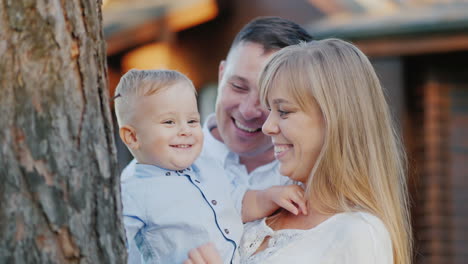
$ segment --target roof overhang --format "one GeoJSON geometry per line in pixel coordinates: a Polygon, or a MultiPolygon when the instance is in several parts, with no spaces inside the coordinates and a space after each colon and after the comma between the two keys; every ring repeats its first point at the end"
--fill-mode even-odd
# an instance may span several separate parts
{"type": "Polygon", "coordinates": [[[413,54],[459,50],[468,50],[468,4],[461,3],[441,4],[426,6],[400,9],[389,14],[343,14],[333,15],[309,25],[308,30],[315,37],[319,39],[334,37],[349,40],[355,42],[369,55],[379,56],[413,54]]]}

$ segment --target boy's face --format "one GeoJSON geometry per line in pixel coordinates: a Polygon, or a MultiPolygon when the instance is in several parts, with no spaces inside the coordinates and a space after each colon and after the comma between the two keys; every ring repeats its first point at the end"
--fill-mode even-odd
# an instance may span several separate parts
{"type": "Polygon", "coordinates": [[[196,97],[192,88],[186,83],[181,82],[166,88],[150,96],[143,96],[138,100],[136,108],[136,119],[135,126],[139,157],[137,158],[140,163],[156,165],[163,168],[174,170],[179,170],[187,168],[193,163],[200,153],[203,143],[203,137],[197,105],[196,97]]]}

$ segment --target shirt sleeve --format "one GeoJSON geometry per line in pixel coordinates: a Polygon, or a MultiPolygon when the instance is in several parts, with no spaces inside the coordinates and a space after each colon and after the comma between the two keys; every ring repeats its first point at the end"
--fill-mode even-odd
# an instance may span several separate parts
{"type": "Polygon", "coordinates": [[[231,196],[234,202],[234,205],[239,215],[242,215],[242,204],[245,194],[248,189],[246,185],[240,184],[231,183],[230,185],[231,187],[231,196]]]}
{"type": "Polygon", "coordinates": [[[121,182],[124,182],[130,178],[135,174],[135,166],[137,162],[136,159],[133,159],[124,169],[121,174],[121,182]]]}
{"type": "Polygon", "coordinates": [[[225,185],[229,188],[228,190],[231,198],[234,203],[234,206],[239,215],[243,215],[241,214],[242,206],[242,202],[245,194],[248,189],[248,185],[238,180],[234,179],[229,171],[225,171],[220,168],[222,171],[223,176],[225,185]]]}
{"type": "Polygon", "coordinates": [[[145,224],[144,213],[139,203],[137,203],[135,198],[130,194],[128,192],[125,187],[122,190],[123,216],[123,219],[126,236],[128,257],[129,262],[135,259],[132,263],[140,259],[140,253],[136,245],[135,240],[136,236],[138,235],[145,224]]]}

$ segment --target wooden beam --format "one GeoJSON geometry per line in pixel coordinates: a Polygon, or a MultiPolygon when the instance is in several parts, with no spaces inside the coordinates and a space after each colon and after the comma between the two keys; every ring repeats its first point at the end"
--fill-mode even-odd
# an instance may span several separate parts
{"type": "Polygon", "coordinates": [[[324,13],[329,15],[346,12],[347,11],[345,7],[344,8],[341,2],[326,0],[309,0],[309,3],[324,13]]]}
{"type": "Polygon", "coordinates": [[[372,57],[390,56],[413,55],[431,53],[438,53],[447,52],[468,50],[468,33],[457,33],[459,34],[445,35],[419,36],[416,38],[383,38],[375,40],[360,40],[354,41],[354,44],[358,46],[365,54],[372,57]]]}
{"type": "Polygon", "coordinates": [[[146,23],[135,28],[131,28],[114,34],[106,38],[107,46],[107,56],[113,55],[120,52],[137,47],[138,46],[154,42],[159,39],[162,34],[168,30],[167,23],[161,18],[146,23]]]}

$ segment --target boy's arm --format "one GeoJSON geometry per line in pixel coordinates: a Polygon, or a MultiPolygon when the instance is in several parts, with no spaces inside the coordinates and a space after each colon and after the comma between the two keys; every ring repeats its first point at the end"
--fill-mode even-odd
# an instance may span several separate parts
{"type": "Polygon", "coordinates": [[[307,212],[303,189],[297,185],[289,185],[285,186],[274,186],[264,190],[247,190],[243,198],[242,205],[242,219],[244,223],[256,220],[270,215],[279,208],[281,207],[296,215],[301,212],[306,215],[307,212]]]}
{"type": "Polygon", "coordinates": [[[127,250],[129,263],[140,263],[141,255],[137,247],[135,242],[135,238],[137,234],[144,225],[144,219],[142,219],[142,208],[140,208],[140,204],[129,194],[124,186],[122,189],[123,219],[126,237],[127,245],[127,250]]]}

